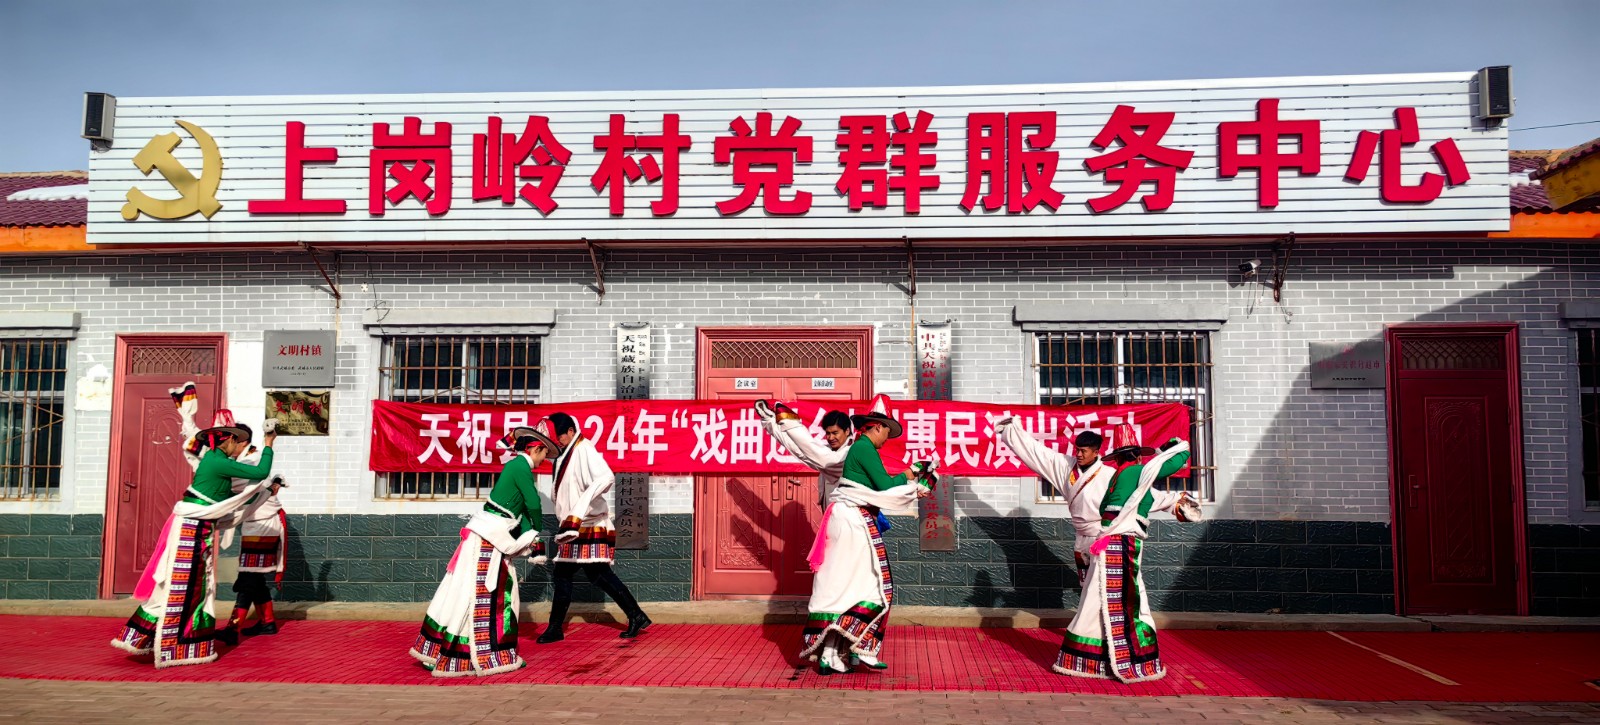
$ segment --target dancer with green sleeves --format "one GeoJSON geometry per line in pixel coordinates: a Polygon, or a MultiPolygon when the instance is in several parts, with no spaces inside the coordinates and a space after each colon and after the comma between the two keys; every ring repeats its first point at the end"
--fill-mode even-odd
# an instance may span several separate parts
{"type": "Polygon", "coordinates": [[[933,480],[931,463],[918,462],[910,473],[888,475],[878,449],[888,440],[902,435],[902,424],[887,415],[880,400],[873,412],[851,418],[858,435],[846,454],[840,479],[829,498],[809,560],[815,574],[801,656],[818,662],[820,674],[849,671],[840,657],[842,650],[855,654],[861,663],[877,669],[886,668],[880,657],[889,610],[894,598],[893,583],[879,516],[881,509],[904,509],[928,494],[933,480]]]}
{"type": "Polygon", "coordinates": [[[476,512],[461,531],[462,538],[427,609],[423,624],[409,652],[437,677],[486,676],[518,669],[526,665],[518,650],[518,621],[520,602],[514,558],[526,555],[538,562],[544,553],[537,529],[543,517],[534,471],[550,453],[561,451],[550,421],[542,420],[534,427],[514,427],[499,443],[514,454],[506,461],[482,511],[476,512]]]}
{"type": "MultiPolygon", "coordinates": [[[[1159,452],[1140,444],[1132,425],[1121,424],[1114,429],[1115,449],[1105,458],[1110,465],[1121,465],[1099,502],[1100,523],[1089,549],[1088,565],[1078,608],[1070,624],[1053,670],[1061,674],[1090,678],[1113,679],[1126,683],[1156,680],[1167,674],[1159,653],[1156,630],[1143,578],[1142,555],[1152,509],[1174,510],[1182,521],[1196,508],[1187,496],[1159,490],[1154,487],[1183,468],[1189,460],[1189,445],[1179,438],[1171,438],[1159,452]],[[1147,463],[1139,463],[1142,457],[1156,455],[1147,463]]],[[[1003,438],[1012,434],[1017,422],[1009,418],[996,424],[1003,438]]]]}

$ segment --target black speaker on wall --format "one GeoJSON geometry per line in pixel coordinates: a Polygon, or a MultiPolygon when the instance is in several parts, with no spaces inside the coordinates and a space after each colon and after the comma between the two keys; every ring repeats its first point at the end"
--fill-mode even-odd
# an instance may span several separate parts
{"type": "Polygon", "coordinates": [[[84,105],[82,137],[89,140],[110,143],[113,139],[113,126],[115,117],[116,97],[106,93],[86,92],[84,96],[84,105]]]}
{"type": "Polygon", "coordinates": [[[1514,112],[1514,99],[1512,93],[1511,66],[1493,66],[1480,69],[1477,77],[1479,99],[1477,117],[1485,119],[1502,119],[1511,117],[1514,112]]]}

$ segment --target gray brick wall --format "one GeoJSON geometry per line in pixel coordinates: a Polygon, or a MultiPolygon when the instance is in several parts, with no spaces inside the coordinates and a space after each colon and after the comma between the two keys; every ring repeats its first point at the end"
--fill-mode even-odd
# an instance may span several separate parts
{"type": "Polygon", "coordinates": [[[0,514],[0,599],[89,599],[97,596],[100,574],[103,517],[99,515],[0,514]]]}
{"type": "MultiPolygon", "coordinates": [[[[1306,342],[1376,339],[1387,322],[1516,320],[1522,322],[1525,466],[1530,520],[1557,523],[1569,520],[1567,452],[1574,379],[1556,306],[1564,298],[1592,296],[1600,277],[1596,256],[1570,246],[1491,242],[1407,243],[1343,242],[1296,249],[1282,305],[1258,284],[1238,285],[1235,264],[1265,254],[1261,247],[1104,247],[919,253],[917,318],[955,320],[955,394],[964,399],[1025,403],[1035,394],[1026,366],[1028,340],[1010,320],[1012,305],[1025,300],[1103,305],[1201,300],[1227,302],[1230,317],[1215,339],[1219,517],[1386,521],[1388,514],[1382,391],[1312,392],[1307,382],[1306,342]]],[[[653,322],[658,398],[693,396],[695,328],[700,325],[872,325],[878,329],[877,378],[906,379],[912,311],[902,290],[904,257],[881,252],[675,253],[614,252],[603,303],[596,301],[586,254],[563,252],[346,253],[337,262],[345,302],[336,308],[311,260],[300,254],[226,254],[9,259],[0,273],[0,310],[73,310],[83,314],[83,327],[73,347],[74,377],[97,364],[111,368],[116,333],[224,331],[230,334],[229,405],[247,419],[261,416],[258,357],[263,330],[325,327],[339,331],[339,373],[333,406],[334,436],[280,441],[280,466],[299,483],[284,494],[288,508],[297,513],[458,513],[473,506],[373,501],[373,476],[366,471],[367,402],[376,392],[377,341],[360,326],[363,311],[376,308],[540,306],[559,310],[548,344],[545,397],[554,401],[610,397],[612,391],[613,324],[640,319],[653,322]]],[[[105,511],[107,412],[71,412],[70,485],[57,504],[29,504],[27,511],[89,514],[105,511]]],[[[968,512],[1011,514],[1032,505],[1018,479],[975,480],[962,484],[957,501],[968,512]]],[[[686,478],[657,479],[652,507],[663,513],[690,511],[686,478]]],[[[21,513],[25,504],[0,502],[0,513],[21,513]]]]}

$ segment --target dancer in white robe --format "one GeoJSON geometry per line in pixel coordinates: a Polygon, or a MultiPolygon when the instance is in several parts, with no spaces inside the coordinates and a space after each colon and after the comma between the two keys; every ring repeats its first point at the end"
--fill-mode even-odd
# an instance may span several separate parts
{"type": "MultiPolygon", "coordinates": [[[[135,589],[134,599],[142,603],[110,645],[131,654],[153,653],[156,668],[213,662],[218,656],[218,642],[237,643],[226,629],[218,630],[212,612],[216,591],[216,552],[228,545],[232,530],[241,522],[243,509],[267,485],[263,480],[270,474],[275,433],[266,434],[260,462],[252,464],[234,460],[247,449],[252,433],[248,427],[234,423],[230,412],[219,410],[215,426],[195,433],[195,444],[185,446],[192,454],[201,451],[192,482],[164,525],[153,553],[135,589]],[[254,481],[235,494],[231,479],[238,477],[254,481]]],[[[195,403],[191,386],[173,392],[181,415],[187,406],[191,421],[195,403]]]]}
{"type": "Polygon", "coordinates": [[[910,481],[907,473],[888,476],[877,448],[903,431],[899,423],[880,411],[851,419],[859,435],[847,453],[839,484],[832,491],[809,560],[816,574],[809,603],[810,616],[804,630],[801,656],[817,661],[821,675],[849,671],[840,657],[841,649],[854,654],[860,662],[879,670],[887,666],[879,659],[894,595],[894,587],[879,517],[881,509],[906,509],[928,493],[933,479],[930,465],[919,462],[910,481]]]}
{"type": "MultiPolygon", "coordinates": [[[[1160,657],[1155,627],[1142,574],[1143,542],[1148,533],[1148,516],[1152,510],[1174,510],[1182,521],[1196,508],[1186,493],[1173,494],[1155,489],[1155,484],[1183,468],[1189,457],[1188,443],[1173,437],[1153,460],[1141,465],[1138,458],[1157,452],[1139,444],[1131,426],[1119,425],[1115,431],[1117,447],[1108,458],[1115,464],[1124,464],[1107,486],[1073,492],[1077,497],[1097,497],[1099,522],[1088,547],[1088,565],[1078,607],[1052,669],[1058,673],[1081,677],[1114,679],[1127,683],[1161,679],[1166,671],[1160,657]]],[[[1070,459],[1037,443],[1009,417],[996,425],[1002,439],[1038,474],[1052,481],[1069,479],[1070,459]]]]}
{"type": "Polygon", "coordinates": [[[808,467],[818,472],[818,506],[826,507],[829,495],[840,479],[852,434],[852,426],[849,416],[842,411],[832,410],[823,415],[820,424],[823,430],[825,444],[816,439],[794,411],[781,403],[771,404],[764,400],[757,400],[755,407],[763,428],[786,450],[808,467]]]}

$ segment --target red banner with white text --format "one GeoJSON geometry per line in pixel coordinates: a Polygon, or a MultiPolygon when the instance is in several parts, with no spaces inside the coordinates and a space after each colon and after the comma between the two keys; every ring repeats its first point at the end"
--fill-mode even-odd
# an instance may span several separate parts
{"type": "MultiPolygon", "coordinates": [[[[576,419],[581,434],[592,440],[615,471],[667,474],[721,474],[803,472],[809,470],[766,433],[749,402],[694,400],[610,400],[537,405],[426,404],[374,401],[370,469],[377,472],[496,472],[509,455],[494,443],[513,427],[530,425],[553,413],[564,412],[576,419]]],[[[889,471],[898,472],[916,460],[939,458],[942,474],[956,476],[1033,476],[995,435],[994,423],[1011,416],[1045,445],[1070,455],[1074,435],[1092,429],[1110,438],[1113,425],[1130,423],[1145,444],[1154,447],[1173,437],[1189,438],[1189,409],[1177,402],[1104,406],[1051,406],[990,404],[953,401],[900,401],[884,399],[888,411],[904,428],[904,436],[889,441],[881,451],[889,471]]],[[[820,439],[822,415],[834,408],[853,415],[871,410],[871,401],[814,403],[802,401],[789,403],[820,439]]]]}

